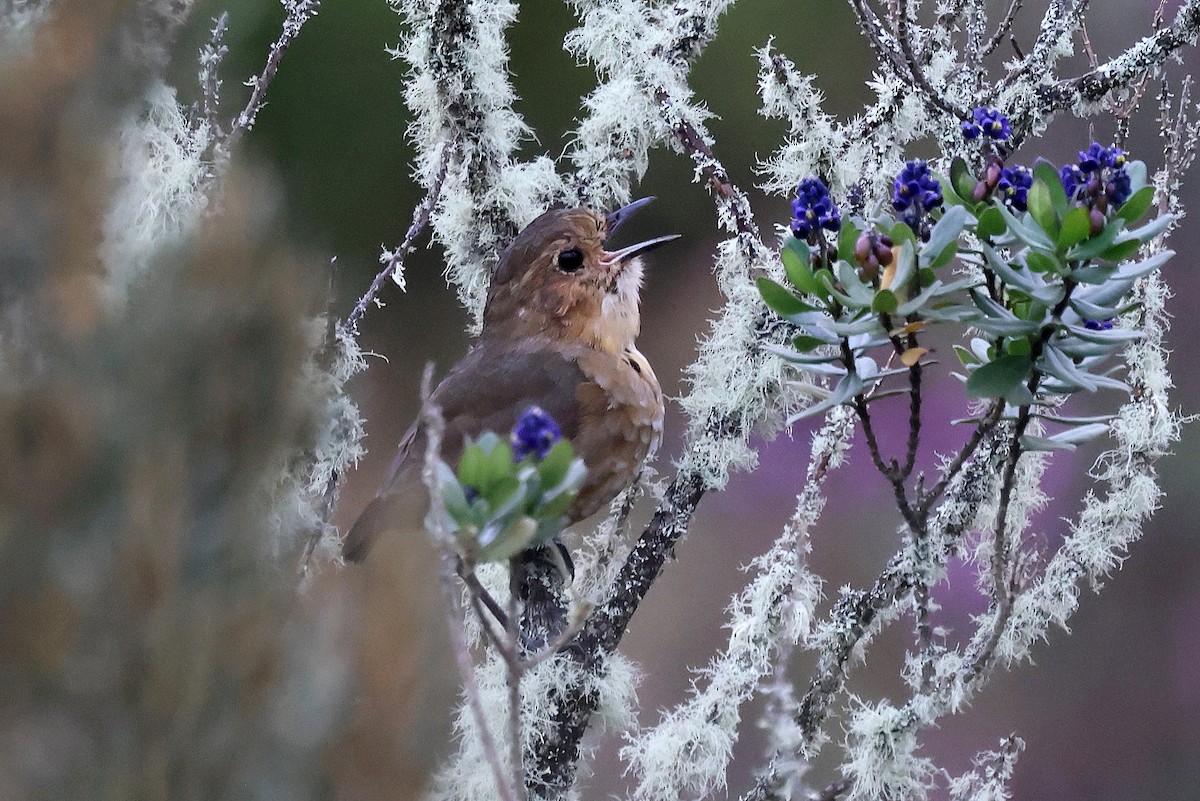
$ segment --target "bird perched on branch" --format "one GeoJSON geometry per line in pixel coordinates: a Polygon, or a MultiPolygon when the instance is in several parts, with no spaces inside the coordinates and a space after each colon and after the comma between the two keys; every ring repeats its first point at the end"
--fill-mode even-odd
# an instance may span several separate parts
{"type": "MultiPolygon", "coordinates": [[[[643,270],[640,255],[678,237],[662,236],[612,251],[606,249],[607,239],[636,211],[653,198],[642,199],[606,215],[584,208],[549,210],[529,224],[503,253],[491,279],[480,338],[434,390],[430,399],[446,419],[441,458],[456,465],[466,439],[488,430],[507,433],[526,410],[535,405],[550,414],[588,467],[587,479],[566,515],[569,524],[592,515],[633,482],[644,461],[659,444],[664,409],[661,390],[651,366],[634,345],[640,327],[639,294],[643,270]]],[[[429,502],[421,478],[426,442],[422,427],[415,422],[402,440],[388,480],[345,537],[342,554],[351,561],[361,560],[378,537],[388,532],[419,530],[429,502]]]]}

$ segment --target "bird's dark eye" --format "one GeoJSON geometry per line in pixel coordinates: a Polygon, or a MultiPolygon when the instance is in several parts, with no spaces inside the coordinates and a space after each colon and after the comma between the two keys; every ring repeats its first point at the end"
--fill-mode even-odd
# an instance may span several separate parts
{"type": "Polygon", "coordinates": [[[577,248],[570,248],[560,252],[557,259],[557,267],[567,273],[578,271],[583,265],[584,258],[581,251],[577,248]]]}

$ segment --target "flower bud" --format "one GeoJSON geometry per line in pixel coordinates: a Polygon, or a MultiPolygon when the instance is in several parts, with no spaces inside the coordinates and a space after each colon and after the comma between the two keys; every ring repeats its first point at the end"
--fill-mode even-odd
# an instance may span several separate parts
{"type": "Polygon", "coordinates": [[[1104,229],[1106,220],[1104,212],[1097,208],[1092,208],[1089,212],[1090,232],[1093,237],[1098,234],[1104,229]]]}
{"type": "Polygon", "coordinates": [[[871,254],[874,244],[871,230],[861,234],[856,240],[854,250],[855,261],[860,265],[864,265],[871,254]]]}
{"type": "Polygon", "coordinates": [[[872,284],[879,278],[880,261],[872,254],[860,263],[860,275],[864,281],[872,284]]]}
{"type": "Polygon", "coordinates": [[[894,244],[891,239],[885,236],[880,236],[875,247],[874,256],[882,266],[889,266],[893,260],[893,250],[894,244]]]}

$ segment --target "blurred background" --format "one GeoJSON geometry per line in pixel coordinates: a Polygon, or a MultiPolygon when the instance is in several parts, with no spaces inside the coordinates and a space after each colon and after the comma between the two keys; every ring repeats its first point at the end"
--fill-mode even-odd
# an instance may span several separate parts
{"type": "MultiPolygon", "coordinates": [[[[1055,631],[1035,652],[1035,663],[995,677],[972,708],[924,735],[925,753],[953,774],[964,772],[976,752],[1015,732],[1029,745],[1017,768],[1013,797],[1035,801],[1194,800],[1200,775],[1200,495],[1194,489],[1200,434],[1193,425],[1160,468],[1165,497],[1139,545],[1098,596],[1086,592],[1070,633],[1055,631]]],[[[223,608],[222,595],[179,601],[176,615],[144,624],[170,630],[173,621],[204,619],[218,644],[287,623],[295,642],[239,670],[262,670],[263,699],[238,701],[239,714],[267,720],[259,740],[243,732],[248,755],[269,740],[273,757],[244,769],[257,781],[212,789],[173,767],[146,797],[181,797],[165,789],[196,785],[195,797],[297,797],[414,798],[436,761],[449,752],[454,673],[428,554],[379,552],[365,568],[323,569],[298,600],[282,590],[271,596],[273,617],[252,613],[254,626],[223,608]],[[351,681],[319,655],[354,653],[351,681]],[[289,765],[297,755],[310,761],[310,773],[262,771],[262,764],[289,765]],[[321,706],[322,688],[351,688],[321,706]]],[[[229,215],[258,208],[265,194],[276,213],[250,217],[271,230],[244,234],[273,244],[240,249],[231,263],[219,249],[199,274],[228,289],[266,262],[285,265],[258,277],[270,286],[257,296],[268,307],[281,284],[302,287],[276,314],[319,309],[332,257],[336,313],[344,316],[377,272],[379,248],[400,242],[420,194],[412,180],[401,89],[406,68],[383,51],[400,40],[399,20],[383,2],[326,2],[288,53],[246,149],[229,215]]],[[[739,567],[766,549],[790,514],[806,463],[811,423],[761,445],[761,467],[704,500],[690,534],[637,615],[622,648],[645,671],[640,693],[643,726],[685,696],[692,674],[724,643],[724,606],[747,579],[739,567]]],[[[724,17],[719,35],[696,64],[691,84],[714,112],[715,149],[740,187],[753,188],[756,162],[777,147],[786,127],[757,116],[755,49],[770,39],[827,94],[826,110],[845,118],[873,99],[865,86],[874,64],[844,1],[744,0],[724,17]]],[[[335,522],[346,527],[371,497],[416,409],[420,367],[431,360],[443,371],[468,348],[467,317],[444,282],[438,250],[421,248],[406,261],[407,293],[389,285],[361,326],[363,348],[379,355],[351,387],[367,421],[369,455],[345,484],[335,522]]],[[[720,301],[710,269],[717,232],[712,204],[686,158],[658,150],[636,194],[659,197],[622,236],[682,233],[682,241],[653,255],[644,292],[641,344],[669,395],[685,392],[680,376],[720,301]]],[[[560,47],[574,19],[561,2],[527,1],[511,33],[512,71],[522,113],[539,138],[524,143],[524,153],[559,156],[593,75],[560,47]]],[[[896,518],[885,489],[858,448],[828,483],[829,504],[813,541],[812,565],[827,580],[826,593],[870,582],[897,547],[896,518]]],[[[41,609],[0,613],[0,635],[40,657],[22,667],[22,695],[9,695],[0,729],[0,768],[44,760],[43,776],[63,768],[41,744],[60,745],[84,766],[115,752],[82,752],[70,726],[53,726],[57,683],[28,678],[55,653],[44,632],[57,621],[39,590],[27,588],[41,609]]],[[[223,66],[226,118],[245,101],[240,79],[258,72],[283,16],[277,2],[201,1],[170,60],[169,77],[185,104],[195,97],[195,55],[215,15],[229,9],[229,54],[223,66]]],[[[1200,359],[1187,345],[1200,340],[1200,318],[1187,306],[1200,287],[1191,255],[1200,239],[1200,226],[1186,219],[1171,244],[1179,254],[1168,266],[1176,406],[1195,413],[1200,359]]],[[[1035,534],[1047,551],[1060,540],[1090,483],[1086,473],[1099,447],[1055,458],[1045,484],[1055,499],[1039,518],[1035,534]]],[[[1087,31],[1102,60],[1146,32],[1157,1],[1095,0],[1087,31]]],[[[869,697],[902,697],[896,673],[911,634],[902,623],[887,631],[852,677],[851,688],[869,697]]],[[[1091,140],[1112,141],[1115,121],[1063,119],[1013,157],[1029,164],[1037,154],[1064,164],[1091,140]]],[[[971,571],[957,564],[934,596],[944,605],[939,620],[961,634],[984,604],[971,571]]],[[[48,565],[64,558],[55,548],[21,545],[14,511],[0,528],[6,600],[19,597],[20,557],[35,552],[48,565]]],[[[734,797],[748,788],[763,747],[751,707],[728,780],[734,797]]],[[[600,745],[586,798],[624,794],[618,742],[600,745]]],[[[947,424],[964,410],[959,385],[946,380],[932,409],[946,424],[926,445],[947,452],[966,436],[947,424]]],[[[1159,147],[1152,113],[1136,119],[1127,149],[1154,168],[1159,147]]],[[[657,468],[665,474],[681,446],[682,417],[672,405],[657,468]]],[[[754,193],[758,223],[766,230],[788,218],[788,200],[754,193]]],[[[256,450],[240,429],[275,413],[273,386],[263,386],[259,415],[228,423],[246,454],[256,450]]],[[[254,303],[241,311],[248,334],[230,344],[229,364],[257,344],[254,303]]],[[[0,778],[2,798],[51,797],[32,783],[0,778]]],[[[1200,173],[1185,179],[1184,208],[1200,209],[1200,173]]],[[[832,777],[840,754],[827,747],[813,782],[832,777]]],[[[238,734],[207,730],[215,753],[237,746],[238,734]]],[[[141,699],[129,707],[130,739],[146,719],[141,699]]],[[[205,448],[187,442],[182,463],[203,465],[205,448]]],[[[287,412],[288,431],[312,424],[304,409],[287,412]]],[[[148,674],[124,662],[120,680],[135,686],[148,674]]],[[[1038,21],[1027,14],[1016,38],[1028,44],[1038,21]]],[[[1187,50],[1177,76],[1200,66],[1195,50],[1187,50]]],[[[188,643],[180,643],[176,679],[189,668],[188,643]]],[[[103,526],[85,505],[76,528],[103,526]]],[[[804,683],[811,665],[798,657],[793,674],[804,683]]],[[[1119,397],[1095,398],[1095,410],[1114,409],[1119,397]]],[[[288,578],[263,567],[255,574],[286,585],[288,578]]],[[[153,516],[144,535],[152,540],[164,525],[153,516]]],[[[1086,59],[1077,56],[1063,72],[1086,71],[1086,59]]],[[[168,349],[136,356],[149,361],[171,357],[168,349]]],[[[237,472],[220,465],[214,475],[236,482],[237,472]]],[[[143,472],[163,463],[151,447],[143,472]]],[[[163,308],[171,299],[151,298],[143,308],[163,308]]],[[[647,506],[634,513],[635,530],[650,512],[647,506]]],[[[124,797],[111,789],[81,797],[124,797]]],[[[46,455],[45,474],[56,474],[55,459],[46,455]]],[[[213,382],[231,374],[218,364],[213,382]]],[[[7,269],[5,281],[27,280],[7,269]]]]}

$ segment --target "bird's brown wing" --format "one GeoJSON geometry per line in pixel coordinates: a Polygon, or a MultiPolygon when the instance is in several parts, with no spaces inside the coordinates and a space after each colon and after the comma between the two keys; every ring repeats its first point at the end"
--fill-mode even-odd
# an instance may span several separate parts
{"type": "MultiPolygon", "coordinates": [[[[587,380],[575,360],[554,349],[512,349],[508,343],[480,341],[445,377],[432,394],[431,401],[440,408],[446,422],[441,457],[450,464],[457,463],[467,437],[474,437],[489,429],[499,433],[509,431],[522,413],[535,404],[552,416],[568,439],[576,437],[581,413],[576,390],[587,380]]],[[[343,555],[352,562],[362,559],[373,541],[385,531],[419,531],[428,501],[420,479],[426,445],[424,429],[415,422],[402,440],[391,473],[375,499],[369,504],[343,541],[343,555]]]]}

